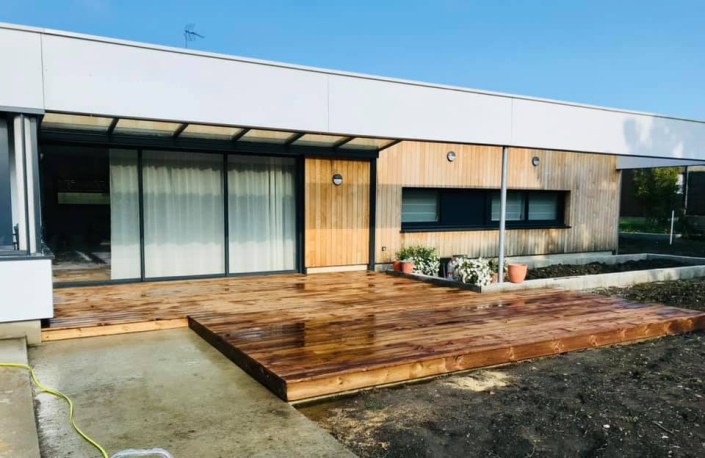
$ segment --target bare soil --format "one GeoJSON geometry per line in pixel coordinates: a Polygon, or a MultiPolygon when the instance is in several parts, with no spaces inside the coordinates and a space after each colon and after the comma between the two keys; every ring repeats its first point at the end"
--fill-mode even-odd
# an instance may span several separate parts
{"type": "Polygon", "coordinates": [[[620,237],[619,240],[619,254],[631,254],[646,253],[669,254],[698,257],[705,257],[705,239],[693,239],[675,238],[672,245],[668,240],[636,240],[620,237]]]}
{"type": "Polygon", "coordinates": [[[613,288],[594,290],[593,292],[606,295],[623,297],[630,300],[640,302],[654,302],[676,307],[686,308],[705,311],[705,278],[698,279],[648,283],[640,284],[622,288],[613,288]]]}
{"type": "Polygon", "coordinates": [[[596,262],[583,265],[553,265],[545,267],[530,269],[527,274],[527,280],[538,279],[600,274],[666,268],[681,267],[686,264],[667,259],[649,259],[651,260],[628,261],[623,263],[613,264],[607,264],[596,262]]]}
{"type": "MultiPolygon", "coordinates": [[[[566,457],[705,457],[705,333],[699,332],[639,343],[584,351],[435,379],[428,382],[362,392],[350,397],[304,407],[300,409],[361,457],[566,457]]],[[[705,280],[670,282],[599,291],[603,294],[620,295],[635,300],[704,309],[705,280]]]]}

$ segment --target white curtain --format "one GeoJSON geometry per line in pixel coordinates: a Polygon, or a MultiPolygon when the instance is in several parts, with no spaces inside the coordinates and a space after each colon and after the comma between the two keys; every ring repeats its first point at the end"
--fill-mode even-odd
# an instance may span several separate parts
{"type": "Polygon", "coordinates": [[[137,151],[129,150],[111,149],[109,153],[110,165],[110,204],[111,226],[111,279],[119,279],[140,278],[141,273],[140,260],[139,209],[137,151]]]}
{"type": "Polygon", "coordinates": [[[295,269],[296,204],[295,199],[295,160],[287,158],[235,156],[231,155],[228,159],[229,249],[230,271],[234,273],[291,270],[295,269]]]}
{"type": "Polygon", "coordinates": [[[160,277],[215,274],[224,273],[224,207],[222,173],[223,159],[221,155],[212,154],[154,151],[144,151],[143,157],[144,224],[145,238],[145,277],[160,277]]]}

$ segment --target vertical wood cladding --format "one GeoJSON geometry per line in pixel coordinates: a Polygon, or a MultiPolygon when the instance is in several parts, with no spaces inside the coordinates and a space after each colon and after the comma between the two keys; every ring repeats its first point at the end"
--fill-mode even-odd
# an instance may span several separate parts
{"type": "MultiPolygon", "coordinates": [[[[402,187],[434,187],[499,189],[501,177],[501,147],[414,142],[402,142],[379,153],[378,168],[376,219],[376,262],[380,263],[393,261],[394,253],[403,245],[420,244],[437,247],[443,257],[458,254],[493,257],[498,253],[498,230],[484,230],[453,232],[429,232],[401,233],[402,187]],[[449,162],[446,156],[451,150],[456,152],[456,161],[449,162]]],[[[615,156],[510,148],[509,155],[508,188],[520,190],[553,190],[570,191],[566,201],[565,221],[571,228],[551,229],[520,229],[507,231],[506,247],[508,256],[612,250],[617,247],[617,234],[619,191],[619,177],[615,156]],[[534,167],[531,162],[534,156],[540,157],[540,166],[534,167]]]]}
{"type": "Polygon", "coordinates": [[[322,267],[367,264],[369,257],[370,163],[365,161],[356,161],[307,158],[305,168],[305,267],[322,267]],[[343,178],[343,185],[335,186],[332,181],[332,176],[339,173],[343,178]]]}

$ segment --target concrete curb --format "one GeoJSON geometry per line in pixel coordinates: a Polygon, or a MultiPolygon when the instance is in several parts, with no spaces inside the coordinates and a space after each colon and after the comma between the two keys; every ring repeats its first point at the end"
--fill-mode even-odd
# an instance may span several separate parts
{"type": "Polygon", "coordinates": [[[484,293],[543,288],[555,288],[569,290],[579,290],[630,286],[635,284],[665,281],[690,279],[705,276],[705,266],[688,266],[686,267],[659,269],[591,275],[545,279],[529,280],[519,284],[510,283],[494,284],[482,287],[480,292],[484,293]]]}
{"type": "Polygon", "coordinates": [[[522,283],[496,283],[480,287],[442,278],[416,274],[405,274],[388,270],[387,274],[442,286],[474,291],[480,293],[489,293],[544,288],[554,288],[568,290],[579,290],[630,286],[635,284],[664,281],[683,280],[701,277],[705,277],[705,258],[643,253],[641,254],[585,257],[558,262],[547,259],[527,260],[526,264],[531,268],[543,267],[548,265],[561,264],[581,265],[596,262],[608,264],[615,264],[630,261],[657,259],[669,259],[690,265],[681,267],[645,270],[581,276],[528,280],[522,283]]]}

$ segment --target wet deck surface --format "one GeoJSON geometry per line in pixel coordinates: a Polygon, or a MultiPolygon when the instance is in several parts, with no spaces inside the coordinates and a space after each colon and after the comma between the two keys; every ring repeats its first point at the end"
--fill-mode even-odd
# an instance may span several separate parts
{"type": "Polygon", "coordinates": [[[56,315],[42,336],[48,340],[186,326],[186,317],[191,328],[280,397],[291,401],[513,361],[574,350],[673,334],[705,327],[705,313],[653,304],[638,304],[616,298],[559,290],[531,290],[489,295],[441,287],[378,273],[351,272],[334,274],[292,275],[185,281],[55,289],[56,315]]]}

